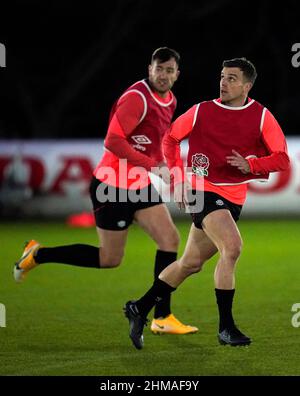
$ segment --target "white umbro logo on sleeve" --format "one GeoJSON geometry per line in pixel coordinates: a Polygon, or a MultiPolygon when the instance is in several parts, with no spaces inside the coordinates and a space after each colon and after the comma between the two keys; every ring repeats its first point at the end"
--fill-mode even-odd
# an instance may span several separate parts
{"type": "Polygon", "coordinates": [[[133,135],[135,136],[131,136],[131,137],[136,143],[141,144],[151,144],[152,142],[147,136],[143,135],[133,135]]]}

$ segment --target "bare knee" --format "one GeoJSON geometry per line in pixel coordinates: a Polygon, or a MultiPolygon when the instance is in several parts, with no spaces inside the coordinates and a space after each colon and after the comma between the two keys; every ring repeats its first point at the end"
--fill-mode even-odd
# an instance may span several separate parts
{"type": "Polygon", "coordinates": [[[240,239],[236,239],[238,240],[233,241],[227,246],[226,246],[220,251],[221,255],[221,256],[226,262],[231,263],[234,265],[237,261],[241,253],[242,249],[242,240],[240,239]]]}
{"type": "Polygon", "coordinates": [[[199,260],[199,258],[185,257],[183,257],[179,262],[182,272],[188,276],[199,272],[201,271],[204,264],[204,261],[199,260]]]}
{"type": "Polygon", "coordinates": [[[175,227],[170,230],[171,231],[164,233],[162,230],[162,233],[159,239],[158,245],[158,249],[166,251],[175,252],[177,251],[180,243],[180,237],[178,232],[176,228],[175,227]]]}
{"type": "Polygon", "coordinates": [[[123,256],[123,253],[115,254],[109,253],[111,254],[105,253],[107,252],[100,251],[100,268],[113,268],[117,267],[121,264],[123,256]]]}

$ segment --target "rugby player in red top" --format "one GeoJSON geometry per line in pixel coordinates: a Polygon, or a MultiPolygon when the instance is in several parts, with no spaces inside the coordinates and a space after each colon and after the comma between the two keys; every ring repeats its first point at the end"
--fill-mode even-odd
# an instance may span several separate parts
{"type": "Polygon", "coordinates": [[[141,345],[141,339],[147,314],[157,300],[164,298],[177,288],[189,275],[199,272],[206,261],[219,251],[219,259],[215,269],[214,278],[216,298],[219,312],[219,322],[218,341],[224,345],[250,345],[251,339],[240,331],[235,324],[232,314],[232,306],[235,289],[235,267],[241,252],[242,240],[236,224],[246,197],[248,181],[260,179],[268,179],[269,172],[284,171],[289,167],[289,160],[285,138],[280,126],[269,110],[254,100],[249,98],[248,94],[256,79],[256,71],[254,65],[244,58],[237,58],[223,62],[220,83],[220,99],[206,101],[194,106],[174,122],[164,141],[164,152],[169,168],[174,170],[175,198],[181,207],[187,204],[186,190],[191,188],[188,179],[184,176],[183,165],[180,155],[180,142],[185,138],[189,138],[188,167],[192,171],[191,182],[197,200],[197,193],[203,201],[202,209],[191,214],[193,222],[183,256],[163,270],[147,293],[137,301],[128,301],[124,308],[131,321],[130,335],[134,345],[141,345]]]}
{"type": "MultiPolygon", "coordinates": [[[[21,258],[15,266],[14,271],[15,280],[21,282],[30,270],[41,264],[51,262],[98,268],[111,268],[119,266],[123,258],[129,226],[135,220],[157,244],[154,273],[156,280],[161,271],[176,259],[179,242],[179,236],[176,228],[164,203],[150,181],[148,171],[155,169],[155,173],[164,179],[168,179],[169,171],[163,161],[162,142],[165,132],[169,129],[176,106],[176,99],[171,90],[179,74],[179,53],[164,46],[154,51],[148,70],[149,76],[147,80],[138,81],[126,90],[112,108],[107,135],[105,139],[105,153],[94,171],[90,189],[100,244],[100,248],[84,244],[78,244],[48,248],[42,247],[34,239],[28,243],[21,258]]],[[[189,334],[199,330],[195,327],[182,324],[171,312],[170,295],[156,304],[151,329],[155,333],[189,334]]]]}

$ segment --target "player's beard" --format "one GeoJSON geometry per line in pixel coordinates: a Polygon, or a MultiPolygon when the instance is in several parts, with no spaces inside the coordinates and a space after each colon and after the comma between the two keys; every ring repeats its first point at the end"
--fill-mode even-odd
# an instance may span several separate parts
{"type": "Polygon", "coordinates": [[[171,88],[173,84],[172,84],[167,80],[163,81],[163,83],[160,82],[160,80],[156,80],[154,81],[149,79],[150,84],[154,90],[160,94],[166,94],[171,88]]]}

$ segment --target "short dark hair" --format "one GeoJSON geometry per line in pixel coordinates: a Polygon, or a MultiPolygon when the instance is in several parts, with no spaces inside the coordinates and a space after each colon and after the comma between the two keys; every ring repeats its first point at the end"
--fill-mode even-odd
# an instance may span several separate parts
{"type": "Polygon", "coordinates": [[[151,59],[151,63],[158,59],[159,63],[163,63],[173,58],[175,59],[177,66],[179,66],[180,58],[180,56],[178,52],[173,49],[166,47],[159,47],[161,48],[157,48],[153,53],[151,59]]]}
{"type": "Polygon", "coordinates": [[[228,60],[224,60],[222,66],[225,67],[236,67],[240,68],[247,80],[254,84],[255,80],[256,80],[257,74],[256,69],[252,62],[251,62],[244,57],[240,58],[235,58],[228,60]]]}

